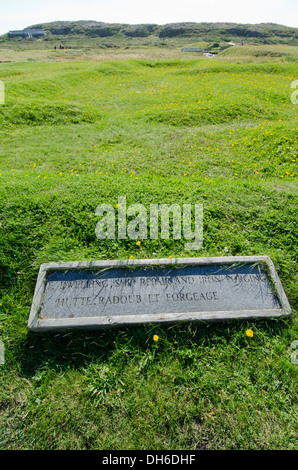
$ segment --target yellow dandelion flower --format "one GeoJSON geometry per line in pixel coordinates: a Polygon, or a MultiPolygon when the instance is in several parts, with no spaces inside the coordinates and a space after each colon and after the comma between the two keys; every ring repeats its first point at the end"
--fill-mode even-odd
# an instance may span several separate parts
{"type": "Polygon", "coordinates": [[[158,335],[154,335],[153,337],[153,341],[157,342],[159,340],[159,336],[158,335]]]}
{"type": "Polygon", "coordinates": [[[129,258],[129,259],[133,259],[133,255],[132,254],[129,258]]]}
{"type": "Polygon", "coordinates": [[[140,246],[141,245],[141,241],[138,240],[136,243],[137,246],[140,246]]]}
{"type": "Polygon", "coordinates": [[[252,337],[254,336],[254,333],[251,329],[247,329],[249,330],[246,330],[245,334],[247,335],[245,336],[252,337]]]}

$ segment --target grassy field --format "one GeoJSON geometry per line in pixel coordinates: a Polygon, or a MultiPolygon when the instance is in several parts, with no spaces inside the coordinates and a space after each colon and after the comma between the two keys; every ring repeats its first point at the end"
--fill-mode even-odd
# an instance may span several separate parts
{"type": "MultiPolygon", "coordinates": [[[[291,83],[298,78],[298,68],[293,47],[276,55],[255,55],[257,45],[226,50],[212,60],[171,52],[171,57],[160,57],[145,49],[142,57],[96,57],[95,52],[68,60],[67,51],[58,51],[60,59],[50,59],[48,50],[25,51],[22,59],[18,50],[0,51],[0,60],[11,62],[0,64],[0,78],[5,84],[5,104],[0,106],[0,338],[5,348],[5,363],[0,365],[0,449],[167,449],[199,450],[204,449],[297,449],[298,414],[297,391],[297,366],[291,358],[293,341],[298,339],[297,310],[297,105],[291,103],[291,83]],[[39,335],[27,332],[27,322],[39,267],[42,262],[59,261],[227,255],[268,255],[274,262],[293,311],[291,318],[219,323],[178,323],[171,325],[151,325],[92,332],[69,332],[39,335]],[[135,203],[202,203],[204,208],[204,245],[198,252],[185,252],[183,240],[142,240],[138,246],[134,240],[97,240],[95,208],[105,202],[116,206],[119,196],[126,196],[128,205],[135,203]],[[247,328],[253,331],[253,338],[246,335],[247,328]]],[[[259,50],[273,51],[271,46],[259,50]]]]}
{"type": "Polygon", "coordinates": [[[133,59],[142,60],[189,60],[206,58],[203,52],[186,52],[181,50],[185,48],[199,48],[214,53],[212,60],[216,61],[238,63],[249,63],[263,62],[267,59],[271,62],[298,61],[298,47],[293,45],[277,44],[255,44],[245,43],[243,47],[239,41],[235,41],[235,46],[230,46],[225,42],[219,42],[217,47],[213,47],[214,43],[205,41],[195,41],[190,38],[168,38],[164,39],[154,38],[126,38],[114,36],[110,38],[99,38],[58,36],[50,41],[37,40],[33,41],[23,41],[19,39],[5,40],[0,38],[0,63],[21,62],[32,62],[36,61],[51,62],[94,61],[98,62],[133,59]],[[61,44],[66,49],[58,49],[61,44]]]}

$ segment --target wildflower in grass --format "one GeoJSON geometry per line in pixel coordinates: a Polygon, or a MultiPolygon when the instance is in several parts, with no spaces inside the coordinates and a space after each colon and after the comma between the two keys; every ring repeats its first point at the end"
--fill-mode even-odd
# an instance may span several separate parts
{"type": "Polygon", "coordinates": [[[141,245],[141,241],[139,239],[136,243],[137,246],[140,246],[141,245]]]}
{"type": "Polygon", "coordinates": [[[159,340],[159,336],[158,335],[154,335],[153,337],[153,341],[157,342],[159,340]]]}
{"type": "Polygon", "coordinates": [[[254,336],[254,333],[251,329],[247,329],[249,330],[246,330],[245,334],[247,335],[245,336],[252,337],[254,336]]]}
{"type": "Polygon", "coordinates": [[[129,259],[133,259],[133,255],[132,254],[129,258],[129,259]]]}

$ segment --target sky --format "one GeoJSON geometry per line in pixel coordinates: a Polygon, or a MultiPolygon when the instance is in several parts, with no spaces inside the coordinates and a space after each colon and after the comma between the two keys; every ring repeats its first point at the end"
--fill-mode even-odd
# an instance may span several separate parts
{"type": "Polygon", "coordinates": [[[275,23],[298,28],[298,0],[155,0],[45,0],[0,0],[0,35],[5,34],[10,30],[23,29],[30,25],[61,20],[75,21],[80,20],[91,20],[112,23],[127,23],[131,24],[148,23],[162,24],[178,22],[230,22],[246,24],[251,23],[275,23]]]}

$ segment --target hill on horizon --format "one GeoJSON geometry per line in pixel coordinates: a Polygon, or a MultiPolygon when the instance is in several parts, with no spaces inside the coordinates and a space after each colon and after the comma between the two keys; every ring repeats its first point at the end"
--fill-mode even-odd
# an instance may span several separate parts
{"type": "MultiPolygon", "coordinates": [[[[46,23],[42,23],[29,26],[24,29],[44,29],[47,35],[41,40],[49,41],[63,37],[98,37],[102,38],[107,37],[139,38],[154,37],[163,40],[173,38],[177,38],[201,40],[209,42],[216,41],[230,42],[231,41],[244,41],[254,44],[283,44],[298,45],[298,28],[295,28],[272,23],[250,24],[230,23],[225,22],[215,23],[206,22],[198,23],[193,22],[171,23],[162,25],[150,24],[107,23],[89,20],[81,20],[77,21],[57,21],[46,23]]],[[[8,33],[1,38],[6,39],[8,33]]]]}

